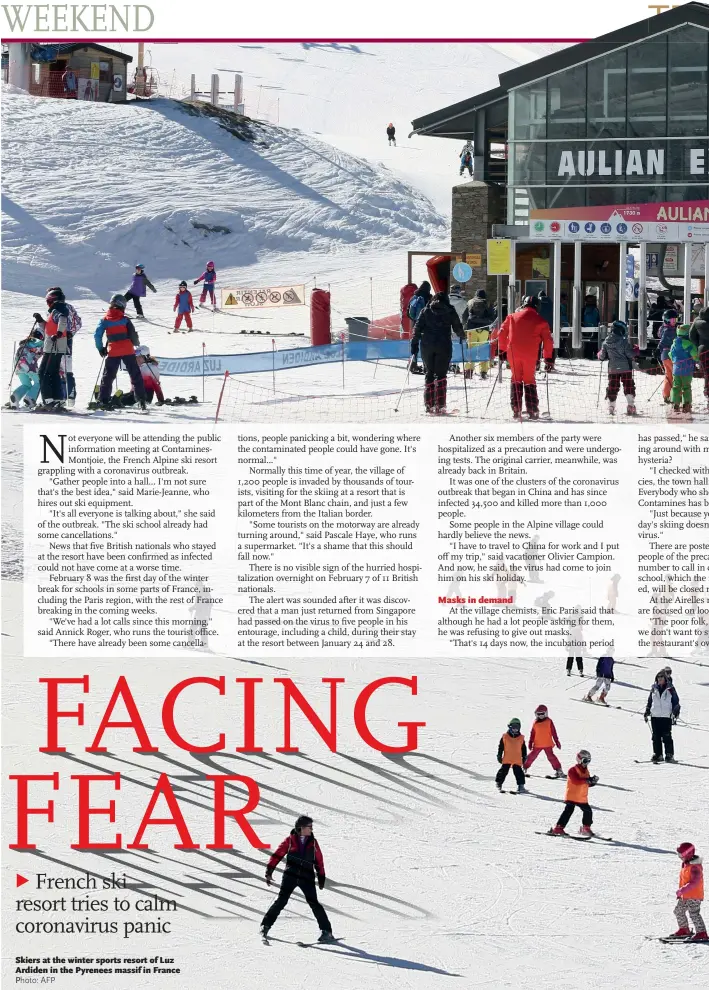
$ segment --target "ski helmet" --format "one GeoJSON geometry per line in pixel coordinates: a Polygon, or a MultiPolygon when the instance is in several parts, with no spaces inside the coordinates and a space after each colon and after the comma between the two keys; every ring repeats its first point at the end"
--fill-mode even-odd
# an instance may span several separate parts
{"type": "Polygon", "coordinates": [[[135,268],[141,271],[145,270],[144,269],[144,265],[141,263],[137,263],[135,266],[135,268]]]}
{"type": "Polygon", "coordinates": [[[684,862],[691,860],[696,854],[695,845],[689,842],[683,842],[677,848],[677,853],[684,862]]]}
{"type": "Polygon", "coordinates": [[[612,327],[613,332],[620,336],[625,336],[627,333],[627,324],[621,320],[617,320],[613,322],[612,327]]]}
{"type": "Polygon", "coordinates": [[[521,722],[518,718],[514,718],[509,721],[508,726],[509,729],[519,731],[521,728],[521,722]]]}
{"type": "Polygon", "coordinates": [[[668,322],[673,319],[676,321],[678,315],[676,311],[672,309],[666,309],[663,314],[663,321],[668,322]]]}
{"type": "Polygon", "coordinates": [[[295,824],[295,830],[298,831],[304,827],[313,826],[313,819],[306,815],[301,815],[296,819],[295,824]]]}
{"type": "Polygon", "coordinates": [[[206,267],[208,268],[206,269],[214,268],[214,262],[212,261],[208,261],[206,267]]]}
{"type": "Polygon", "coordinates": [[[664,672],[667,676],[667,677],[671,677],[672,675],[672,671],[671,667],[667,666],[663,668],[664,672]]]}
{"type": "Polygon", "coordinates": [[[577,754],[577,762],[585,766],[587,766],[591,761],[591,755],[589,751],[585,749],[581,749],[577,754]]]}
{"type": "Polygon", "coordinates": [[[126,303],[126,299],[121,293],[117,293],[112,295],[109,301],[109,306],[112,308],[117,308],[125,311],[126,303]]]}
{"type": "Polygon", "coordinates": [[[34,327],[30,334],[30,338],[40,340],[44,339],[44,333],[42,329],[38,327],[34,327]]]}
{"type": "Polygon", "coordinates": [[[687,337],[691,328],[689,324],[683,324],[677,327],[677,335],[683,337],[687,337]]]}
{"type": "Polygon", "coordinates": [[[49,309],[56,303],[65,301],[65,296],[62,289],[59,287],[53,287],[47,290],[45,301],[49,309]]]}
{"type": "Polygon", "coordinates": [[[548,715],[548,710],[547,706],[542,704],[538,706],[535,710],[535,718],[542,719],[546,718],[548,715]]]}
{"type": "Polygon", "coordinates": [[[539,301],[538,297],[532,296],[525,296],[522,302],[522,309],[531,308],[537,310],[539,306],[539,301]]]}
{"type": "Polygon", "coordinates": [[[185,287],[186,289],[187,287],[187,282],[184,280],[182,280],[179,284],[179,288],[185,287]]]}
{"type": "Polygon", "coordinates": [[[148,345],[139,345],[135,350],[136,356],[141,356],[146,357],[150,356],[150,349],[148,345]]]}

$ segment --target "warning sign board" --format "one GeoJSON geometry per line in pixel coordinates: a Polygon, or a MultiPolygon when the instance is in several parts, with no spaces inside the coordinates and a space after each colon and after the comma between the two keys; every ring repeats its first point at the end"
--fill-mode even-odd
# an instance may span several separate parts
{"type": "Polygon", "coordinates": [[[286,286],[250,288],[225,288],[221,290],[222,309],[248,309],[305,305],[305,285],[290,285],[286,286]]]}

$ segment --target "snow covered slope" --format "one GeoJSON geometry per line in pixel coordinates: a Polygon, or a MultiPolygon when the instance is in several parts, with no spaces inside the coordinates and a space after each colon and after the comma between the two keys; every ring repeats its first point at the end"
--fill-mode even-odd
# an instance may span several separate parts
{"type": "Polygon", "coordinates": [[[272,125],[240,124],[231,114],[207,115],[207,110],[167,100],[117,106],[48,100],[8,93],[3,100],[3,288],[40,295],[50,280],[62,285],[69,297],[103,296],[120,288],[138,259],[144,262],[151,277],[176,279],[201,272],[208,257],[214,259],[219,270],[243,268],[268,255],[293,252],[336,253],[346,247],[368,252],[416,242],[439,241],[447,226],[429,202],[382,167],[346,156],[316,138],[272,125]]]}

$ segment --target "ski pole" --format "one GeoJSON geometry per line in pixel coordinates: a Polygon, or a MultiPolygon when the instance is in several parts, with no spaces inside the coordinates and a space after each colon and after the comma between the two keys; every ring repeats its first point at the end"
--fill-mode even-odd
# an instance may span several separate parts
{"type": "Polygon", "coordinates": [[[484,418],[486,414],[496,387],[497,382],[502,380],[502,361],[500,358],[498,366],[498,374],[493,381],[492,389],[491,389],[485,409],[481,418],[484,418]]]}
{"type": "Polygon", "coordinates": [[[545,371],[546,389],[547,409],[546,414],[550,416],[549,388],[549,375],[548,371],[545,371]]]}
{"type": "MultiPolygon", "coordinates": [[[[17,367],[22,356],[23,351],[23,347],[21,345],[16,352],[16,359],[14,353],[13,356],[14,362],[12,371],[9,382],[7,387],[10,388],[12,384],[16,371],[17,367]]],[[[37,326],[37,322],[34,321],[29,334],[30,338],[32,333],[37,326]]]]}
{"type": "Polygon", "coordinates": [[[603,363],[601,359],[600,363],[599,376],[598,388],[597,403],[597,408],[599,407],[600,401],[601,387],[602,381],[603,363]]]}
{"type": "Polygon", "coordinates": [[[647,403],[651,401],[664,383],[665,379],[665,371],[664,367],[660,361],[656,358],[658,367],[662,370],[663,376],[660,381],[658,385],[651,395],[647,400],[647,403]]]}
{"type": "Polygon", "coordinates": [[[90,403],[96,401],[95,396],[99,380],[103,367],[105,360],[105,355],[102,355],[102,359],[96,379],[95,384],[91,393],[90,403]]]}
{"type": "Polygon", "coordinates": [[[408,384],[411,371],[411,360],[409,360],[407,367],[407,373],[405,381],[398,398],[393,411],[398,412],[399,405],[404,391],[408,384]]]}
{"type": "Polygon", "coordinates": [[[461,351],[462,359],[462,367],[464,387],[466,410],[466,414],[470,413],[469,412],[468,396],[467,381],[465,373],[465,352],[464,347],[463,340],[464,339],[460,338],[461,351]]]}

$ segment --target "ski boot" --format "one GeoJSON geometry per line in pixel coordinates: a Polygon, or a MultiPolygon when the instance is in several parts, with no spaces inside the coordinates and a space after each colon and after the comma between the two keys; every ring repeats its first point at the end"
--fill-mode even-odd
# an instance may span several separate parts
{"type": "Polygon", "coordinates": [[[608,706],[608,704],[605,699],[606,697],[606,692],[602,692],[600,696],[599,695],[598,703],[608,706]]]}
{"type": "Polygon", "coordinates": [[[567,670],[567,676],[569,676],[570,677],[572,672],[570,671],[572,670],[567,670]]]}
{"type": "Polygon", "coordinates": [[[691,943],[708,941],[709,937],[706,931],[701,932],[696,932],[694,935],[686,940],[691,943]]]}
{"type": "Polygon", "coordinates": [[[191,395],[188,400],[188,404],[198,404],[199,400],[197,396],[195,395],[191,395]]]}
{"type": "Polygon", "coordinates": [[[318,939],[318,943],[332,943],[336,941],[331,931],[322,930],[320,936],[318,939]]]}
{"type": "Polygon", "coordinates": [[[682,413],[691,417],[692,413],[692,403],[684,403],[682,409],[682,413]]]}
{"type": "Polygon", "coordinates": [[[481,380],[486,380],[488,376],[488,373],[486,372],[480,372],[480,376],[481,380]]]}
{"type": "Polygon", "coordinates": [[[614,416],[616,412],[616,405],[615,401],[610,401],[609,404],[609,415],[614,416]]]}
{"type": "Polygon", "coordinates": [[[593,833],[590,826],[584,826],[582,825],[579,829],[579,835],[583,837],[587,837],[589,838],[593,836],[593,833]]]}
{"type": "Polygon", "coordinates": [[[627,403],[627,407],[626,414],[629,416],[636,416],[638,415],[634,400],[628,399],[627,403]]]}
{"type": "Polygon", "coordinates": [[[678,762],[674,756],[665,756],[665,758],[664,762],[666,763],[677,764],[678,762]]]}
{"type": "Polygon", "coordinates": [[[37,403],[35,399],[29,397],[25,397],[23,401],[23,405],[27,408],[31,410],[36,408],[37,403]]]}
{"type": "Polygon", "coordinates": [[[663,757],[661,756],[653,755],[651,759],[651,762],[655,764],[659,764],[659,763],[663,762],[663,757]]]}
{"type": "Polygon", "coordinates": [[[267,940],[269,931],[270,930],[269,926],[261,925],[259,930],[261,936],[263,940],[267,940]]]}
{"type": "Polygon", "coordinates": [[[147,414],[148,412],[147,405],[145,400],[141,400],[138,404],[138,412],[142,414],[147,414]]]}
{"type": "Polygon", "coordinates": [[[527,789],[524,785],[525,784],[519,784],[517,789],[517,793],[520,794],[524,794],[529,793],[527,789]]]}
{"type": "Polygon", "coordinates": [[[681,408],[679,404],[680,403],[674,403],[673,406],[673,411],[675,414],[679,414],[681,412],[681,408]]]}
{"type": "Polygon", "coordinates": [[[502,792],[502,784],[496,782],[496,787],[499,792],[502,792]]]}
{"type": "Polygon", "coordinates": [[[663,399],[664,403],[668,405],[671,404],[672,400],[671,399],[668,395],[667,397],[663,397],[663,399]]]}
{"type": "Polygon", "coordinates": [[[558,836],[567,836],[568,834],[561,825],[557,825],[549,830],[548,834],[558,836]]]}
{"type": "Polygon", "coordinates": [[[3,408],[8,409],[19,409],[19,402],[11,396],[9,401],[5,404],[3,408]]]}
{"type": "Polygon", "coordinates": [[[558,779],[566,779],[567,775],[562,769],[558,769],[556,770],[555,771],[555,778],[558,779]]]}
{"type": "Polygon", "coordinates": [[[582,700],[589,703],[593,703],[593,699],[590,693],[586,695],[585,695],[582,700]]]}
{"type": "Polygon", "coordinates": [[[690,938],[693,935],[690,929],[686,927],[680,927],[676,932],[672,933],[666,937],[673,940],[682,940],[690,938]]]}
{"type": "Polygon", "coordinates": [[[539,412],[535,411],[529,411],[528,416],[529,420],[539,420],[539,412]]]}

